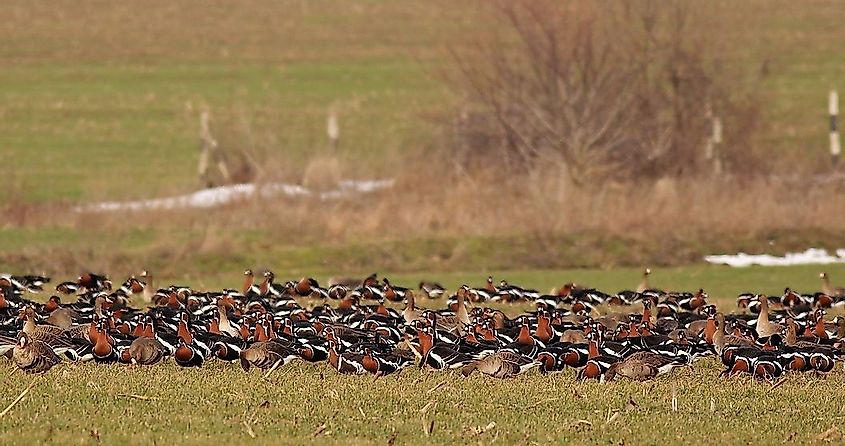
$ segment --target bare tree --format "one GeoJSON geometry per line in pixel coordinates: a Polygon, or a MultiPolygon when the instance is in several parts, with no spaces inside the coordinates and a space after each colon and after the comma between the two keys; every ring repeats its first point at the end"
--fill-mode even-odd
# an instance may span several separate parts
{"type": "MultiPolygon", "coordinates": [[[[728,123],[735,119],[748,120],[755,110],[739,105],[734,98],[743,92],[726,89],[719,78],[718,65],[706,49],[707,40],[696,38],[689,1],[658,2],[647,0],[623,2],[521,0],[494,1],[494,13],[502,31],[494,39],[480,39],[467,47],[451,50],[457,71],[446,76],[466,100],[457,123],[457,133],[463,140],[458,158],[464,162],[494,157],[519,168],[529,168],[537,162],[561,161],[575,182],[610,176],[681,175],[699,170],[705,156],[704,146],[710,131],[706,104],[718,109],[728,123]]],[[[734,151],[750,141],[735,141],[734,151]]]]}

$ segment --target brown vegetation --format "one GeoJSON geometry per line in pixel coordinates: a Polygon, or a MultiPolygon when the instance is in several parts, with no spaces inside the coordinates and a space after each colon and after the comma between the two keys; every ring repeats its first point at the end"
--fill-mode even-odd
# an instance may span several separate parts
{"type": "Polygon", "coordinates": [[[657,2],[647,0],[611,3],[586,1],[562,2],[544,1],[494,1],[492,24],[496,22],[497,37],[484,36],[453,51],[452,63],[445,76],[465,102],[455,122],[459,161],[465,164],[495,163],[502,167],[532,167],[538,164],[558,163],[577,184],[623,178],[630,179],[692,175],[723,170],[748,172],[762,167],[752,152],[759,105],[747,73],[756,73],[752,62],[739,77],[724,67],[719,50],[719,40],[708,26],[704,9],[685,1],[657,2]],[[723,134],[729,150],[710,153],[704,148],[712,134],[714,116],[728,123],[723,134]]]}

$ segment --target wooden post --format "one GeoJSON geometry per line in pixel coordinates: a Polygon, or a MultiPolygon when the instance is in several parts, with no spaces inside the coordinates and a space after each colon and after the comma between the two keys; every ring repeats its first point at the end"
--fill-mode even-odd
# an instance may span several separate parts
{"type": "Polygon", "coordinates": [[[200,115],[200,153],[198,163],[198,175],[200,182],[209,187],[213,186],[213,182],[209,174],[209,167],[212,148],[216,147],[217,143],[210,134],[209,125],[209,114],[208,110],[203,110],[200,115]]]}
{"type": "Polygon", "coordinates": [[[214,182],[211,177],[209,170],[210,160],[213,159],[225,182],[231,182],[231,175],[226,162],[225,157],[219,148],[218,142],[211,135],[209,123],[210,119],[210,114],[208,110],[202,110],[200,117],[200,136],[201,140],[199,161],[198,166],[198,173],[200,181],[208,187],[214,186],[214,182]]]}
{"type": "Polygon", "coordinates": [[[708,103],[706,107],[706,116],[711,124],[711,133],[705,144],[705,157],[713,162],[714,173],[718,175],[722,173],[722,166],[721,157],[719,156],[718,149],[722,142],[722,124],[721,119],[713,114],[712,109],[708,103]]]}
{"type": "Polygon", "coordinates": [[[330,146],[332,153],[336,153],[339,143],[339,125],[338,118],[336,110],[333,107],[329,112],[327,120],[327,134],[330,141],[330,146]]]}
{"type": "Polygon", "coordinates": [[[838,94],[836,90],[831,90],[829,94],[829,104],[830,126],[830,151],[832,162],[835,167],[838,163],[841,149],[837,123],[838,111],[838,94]]]}

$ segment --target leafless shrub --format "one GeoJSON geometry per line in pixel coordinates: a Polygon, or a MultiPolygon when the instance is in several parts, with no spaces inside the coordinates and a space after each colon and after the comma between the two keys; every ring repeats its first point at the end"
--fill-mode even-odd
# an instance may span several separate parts
{"type": "Polygon", "coordinates": [[[716,154],[728,170],[747,172],[752,158],[752,137],[756,128],[757,100],[740,81],[724,74],[712,43],[713,37],[702,32],[693,3],[681,1],[659,2],[646,0],[625,2],[504,0],[493,3],[493,13],[502,31],[493,39],[481,38],[473,44],[450,50],[456,70],[446,72],[444,77],[464,100],[453,127],[457,141],[456,157],[463,165],[501,160],[503,165],[527,168],[559,161],[577,184],[613,177],[617,179],[670,175],[683,175],[702,171],[707,161],[703,147],[712,130],[708,116],[717,115],[726,123],[724,136],[731,150],[716,154]]]}

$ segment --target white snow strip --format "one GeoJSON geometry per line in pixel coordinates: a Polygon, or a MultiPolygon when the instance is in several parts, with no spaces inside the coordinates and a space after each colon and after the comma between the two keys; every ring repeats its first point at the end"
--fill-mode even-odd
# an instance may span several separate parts
{"type": "MultiPolygon", "coordinates": [[[[258,193],[262,196],[285,195],[291,197],[311,196],[314,192],[304,186],[285,183],[269,183],[259,187],[254,184],[239,184],[215,187],[179,196],[133,201],[115,202],[102,202],[74,208],[75,212],[105,212],[127,210],[137,211],[142,210],[191,208],[208,208],[222,205],[248,198],[258,193]]],[[[340,181],[338,189],[319,193],[318,197],[322,200],[336,199],[355,194],[368,193],[393,187],[395,181],[391,179],[385,180],[370,180],[364,181],[348,180],[340,181]]]]}
{"type": "Polygon", "coordinates": [[[752,255],[744,253],[739,253],[735,255],[711,255],[704,258],[708,263],[728,265],[734,267],[745,267],[753,265],[772,266],[804,265],[819,264],[845,263],[845,249],[837,249],[834,255],[829,254],[826,249],[810,248],[803,252],[793,253],[788,253],[782,257],[765,254],[759,255],[752,255]]]}

